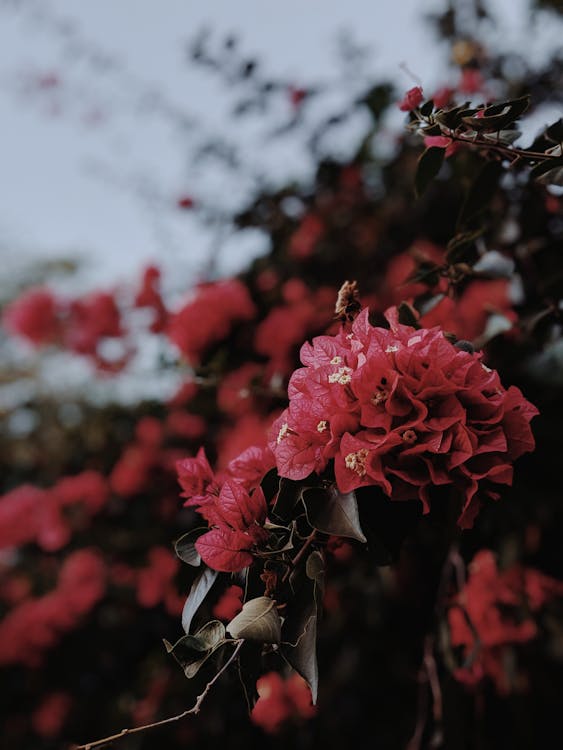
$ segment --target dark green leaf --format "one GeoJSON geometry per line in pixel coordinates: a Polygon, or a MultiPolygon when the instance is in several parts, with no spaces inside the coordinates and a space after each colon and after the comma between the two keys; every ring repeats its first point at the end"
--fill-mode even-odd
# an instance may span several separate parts
{"type": "Polygon", "coordinates": [[[531,170],[530,175],[531,178],[543,184],[563,185],[563,157],[558,157],[554,159],[552,158],[537,165],[531,170]]]}
{"type": "Polygon", "coordinates": [[[496,192],[500,177],[503,172],[502,164],[498,161],[487,161],[480,170],[469,190],[461,210],[458,222],[459,225],[466,223],[487,207],[496,192]]]}
{"type": "Polygon", "coordinates": [[[421,131],[424,136],[438,136],[442,135],[442,127],[438,124],[433,124],[432,126],[426,127],[421,131]]]}
{"type": "Polygon", "coordinates": [[[551,141],[555,143],[563,143],[563,118],[560,119],[547,128],[545,132],[546,137],[551,141]]]}
{"type": "Polygon", "coordinates": [[[322,586],[325,572],[325,562],[324,557],[321,551],[316,550],[311,553],[307,559],[305,568],[307,577],[315,581],[322,586]]]}
{"type": "Polygon", "coordinates": [[[195,542],[199,536],[207,531],[207,529],[202,527],[191,531],[185,534],[174,543],[175,552],[179,559],[194,567],[199,567],[201,563],[201,558],[195,547],[195,542]]]}
{"type": "Polygon", "coordinates": [[[321,613],[322,591],[322,579],[317,559],[309,565],[310,572],[314,572],[319,576],[315,580],[301,572],[293,582],[294,589],[292,598],[288,605],[282,630],[281,653],[286,660],[307,682],[311,690],[313,704],[317,703],[318,689],[318,667],[316,647],[318,619],[321,613]]]}
{"type": "Polygon", "coordinates": [[[187,634],[189,631],[193,617],[210,590],[218,576],[218,572],[207,567],[205,567],[193,582],[182,612],[182,626],[187,634]]]}
{"type": "Polygon", "coordinates": [[[190,679],[195,676],[201,667],[214,651],[225,643],[225,627],[221,622],[214,620],[205,625],[193,635],[185,635],[172,645],[166,639],[164,642],[167,652],[171,653],[184,670],[185,675],[190,679]]]}
{"type": "Polygon", "coordinates": [[[279,483],[278,494],[272,512],[273,518],[278,520],[285,524],[290,522],[293,517],[293,512],[295,505],[299,502],[303,488],[303,483],[299,481],[295,481],[284,478],[280,478],[279,483]]]}
{"type": "Polygon", "coordinates": [[[433,100],[427,100],[420,108],[420,112],[424,117],[428,117],[432,113],[434,108],[434,104],[433,100]]]}
{"type": "Polygon", "coordinates": [[[312,527],[326,534],[356,539],[362,542],[366,541],[360,525],[359,517],[356,499],[354,492],[341,494],[334,483],[327,488],[309,488],[303,491],[303,502],[305,507],[307,518],[312,527]]]}
{"type": "Polygon", "coordinates": [[[417,328],[419,327],[418,321],[418,317],[416,311],[409,303],[405,302],[401,302],[398,308],[398,315],[399,323],[409,326],[417,328]]]}
{"type": "Polygon", "coordinates": [[[278,491],[279,483],[279,477],[276,469],[274,468],[267,472],[260,483],[262,489],[267,503],[269,505],[278,491]]]}
{"type": "Polygon", "coordinates": [[[268,597],[263,596],[245,602],[242,611],[227,625],[227,630],[233,637],[263,643],[279,643],[281,634],[281,620],[276,606],[276,602],[268,597]]]}
{"type": "Polygon", "coordinates": [[[435,114],[435,120],[449,129],[454,130],[461,124],[461,113],[468,114],[475,112],[477,110],[468,110],[468,102],[452,108],[448,110],[442,110],[435,114]]]}
{"type": "Polygon", "coordinates": [[[428,147],[422,154],[418,161],[417,169],[415,179],[415,187],[417,196],[421,196],[427,188],[430,183],[437,175],[443,163],[445,154],[445,149],[436,147],[428,147]]]}
{"type": "Polygon", "coordinates": [[[510,145],[520,137],[522,133],[518,130],[510,129],[505,129],[497,132],[489,133],[483,133],[482,137],[493,142],[497,142],[501,143],[505,145],[510,145]]]}

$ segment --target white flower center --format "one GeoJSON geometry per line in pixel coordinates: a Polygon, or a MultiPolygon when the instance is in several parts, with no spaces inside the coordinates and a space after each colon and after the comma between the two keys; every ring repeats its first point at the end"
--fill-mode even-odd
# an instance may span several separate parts
{"type": "Polygon", "coordinates": [[[361,477],[365,476],[367,470],[366,467],[366,463],[368,455],[368,449],[363,448],[358,451],[350,453],[345,456],[345,467],[357,473],[361,477]]]}

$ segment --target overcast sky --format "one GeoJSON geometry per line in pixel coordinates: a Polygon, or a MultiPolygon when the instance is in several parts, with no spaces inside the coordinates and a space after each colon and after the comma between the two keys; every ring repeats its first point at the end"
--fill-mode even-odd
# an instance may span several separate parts
{"type": "MultiPolygon", "coordinates": [[[[229,135],[240,151],[246,169],[262,171],[270,180],[306,176],[311,165],[295,138],[271,140],[266,137],[272,123],[290,115],[289,104],[284,102],[270,117],[234,122],[228,115],[234,101],[227,85],[188,64],[186,42],[206,26],[215,45],[231,32],[238,34],[243,51],[256,56],[270,74],[303,85],[318,81],[329,83],[344,72],[338,61],[338,35],[346,32],[371,51],[365,66],[366,74],[392,78],[402,90],[415,84],[404,65],[430,89],[445,80],[446,58],[421,13],[443,8],[443,0],[398,0],[392,3],[363,0],[285,0],[281,3],[262,0],[98,0],[89,3],[72,0],[0,0],[0,162],[3,171],[0,192],[0,246],[5,274],[36,258],[80,258],[84,268],[76,284],[110,284],[131,275],[150,259],[173,271],[177,289],[191,283],[202,271],[210,249],[219,243],[221,272],[236,270],[242,258],[266,250],[266,239],[256,232],[226,237],[202,226],[197,213],[177,210],[176,197],[187,193],[208,209],[228,211],[243,201],[251,185],[244,173],[227,174],[210,162],[197,166],[190,162],[190,151],[208,134],[229,135]],[[183,129],[161,112],[169,105],[186,117],[187,126],[183,129]],[[155,95],[161,98],[156,114],[151,106],[155,95]]],[[[541,33],[530,34],[526,0],[494,0],[493,6],[502,26],[495,33],[505,46],[524,38],[531,58],[543,47],[558,43],[552,25],[541,23],[541,33]]],[[[365,125],[359,117],[331,146],[337,152],[347,148],[365,125]]],[[[330,107],[347,90],[363,82],[350,80],[320,106],[330,107]]]]}

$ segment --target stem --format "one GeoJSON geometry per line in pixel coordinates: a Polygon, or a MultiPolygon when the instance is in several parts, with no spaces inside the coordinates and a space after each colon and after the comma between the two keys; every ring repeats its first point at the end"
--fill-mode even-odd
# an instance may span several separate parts
{"type": "Polygon", "coordinates": [[[299,551],[290,563],[290,566],[282,578],[282,582],[285,582],[289,577],[292,572],[303,557],[308,549],[315,539],[317,531],[313,530],[309,536],[306,539],[303,545],[299,551]]]}
{"type": "MultiPolygon", "coordinates": [[[[432,700],[432,715],[434,722],[434,730],[429,747],[438,748],[442,746],[443,738],[442,732],[443,704],[441,687],[434,654],[435,640],[433,633],[429,633],[425,638],[424,643],[423,657],[419,672],[419,690],[417,718],[414,732],[405,750],[420,750],[425,729],[428,721],[429,699],[429,692],[432,700]]],[[[453,541],[449,549],[443,565],[436,595],[434,611],[435,620],[438,624],[445,610],[448,587],[453,572],[455,572],[456,584],[459,591],[465,581],[463,561],[459,552],[457,541],[453,541]]]]}
{"type": "Polygon", "coordinates": [[[477,138],[468,138],[450,133],[444,136],[452,140],[470,145],[478,146],[486,149],[499,151],[507,156],[513,154],[520,158],[529,158],[542,161],[559,158],[553,154],[548,154],[541,152],[536,152],[492,142],[477,138]]]}
{"type": "Polygon", "coordinates": [[[138,727],[132,728],[126,728],[115,734],[102,739],[80,745],[76,745],[72,746],[71,750],[91,750],[95,748],[120,739],[128,735],[139,733],[181,720],[189,715],[195,715],[199,713],[201,706],[207,695],[215,683],[233,662],[236,658],[244,642],[244,639],[235,640],[236,647],[228,660],[212,679],[207,684],[204,690],[198,697],[193,707],[177,715],[162,720],[138,727]]]}

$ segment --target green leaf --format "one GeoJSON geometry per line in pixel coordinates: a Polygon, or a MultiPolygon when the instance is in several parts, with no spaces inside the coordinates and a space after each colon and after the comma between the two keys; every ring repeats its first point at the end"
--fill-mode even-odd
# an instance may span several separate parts
{"type": "Polygon", "coordinates": [[[476,130],[492,130],[499,131],[504,129],[515,121],[525,112],[529,105],[530,99],[528,95],[521,98],[491,105],[482,110],[483,115],[479,117],[469,116],[461,116],[462,121],[476,130]]]}
{"type": "Polygon", "coordinates": [[[415,188],[417,196],[420,197],[425,191],[430,183],[437,175],[443,163],[445,154],[445,149],[436,147],[429,147],[423,152],[418,161],[417,169],[415,179],[415,188]]]}
{"type": "Polygon", "coordinates": [[[502,164],[498,161],[487,161],[483,166],[469,189],[460,213],[458,220],[458,225],[462,225],[467,222],[485,209],[492,199],[496,191],[500,177],[503,172],[502,164]]]}
{"type": "Polygon", "coordinates": [[[560,119],[547,128],[545,132],[546,137],[551,141],[555,143],[563,143],[563,118],[560,119]]]}
{"type": "Polygon", "coordinates": [[[475,110],[468,111],[468,102],[446,110],[441,110],[435,114],[435,120],[449,129],[454,130],[460,125],[462,112],[464,114],[469,114],[469,112],[474,112],[475,110]]]}
{"type": "Polygon", "coordinates": [[[207,528],[200,527],[185,534],[174,543],[175,552],[179,559],[194,567],[199,567],[201,564],[201,558],[195,547],[195,542],[199,536],[207,531],[207,528]]]}
{"type": "Polygon", "coordinates": [[[225,643],[225,626],[220,622],[215,620],[206,624],[194,635],[185,635],[172,645],[166,639],[164,642],[167,652],[172,654],[176,660],[182,667],[187,678],[190,679],[195,676],[201,667],[216,650],[225,643]]]}
{"type": "Polygon", "coordinates": [[[300,481],[296,481],[285,478],[281,478],[279,482],[277,497],[272,512],[273,518],[278,520],[285,524],[290,522],[293,517],[293,512],[295,505],[299,502],[303,488],[303,483],[300,481]]]}
{"type": "Polygon", "coordinates": [[[262,489],[267,503],[269,505],[278,491],[279,483],[279,477],[276,468],[273,468],[267,472],[260,483],[262,489]]]}
{"type": "Polygon", "coordinates": [[[193,582],[182,612],[182,626],[187,634],[189,631],[193,617],[210,590],[218,576],[218,572],[207,567],[206,566],[193,582]]]}
{"type": "Polygon", "coordinates": [[[282,641],[280,649],[283,657],[307,682],[311,690],[313,704],[317,703],[318,689],[318,665],[316,648],[318,620],[322,611],[323,572],[321,570],[321,563],[324,571],[324,560],[321,552],[312,552],[307,562],[310,576],[301,571],[298,577],[293,579],[293,595],[287,607],[282,630],[282,641]]]}
{"type": "Polygon", "coordinates": [[[563,185],[563,157],[554,158],[548,159],[532,168],[530,175],[531,178],[543,184],[551,184],[561,186],[563,185]]]}
{"type": "Polygon", "coordinates": [[[489,133],[483,133],[482,137],[493,142],[499,142],[505,145],[511,145],[515,141],[522,135],[521,131],[513,129],[504,129],[497,132],[489,133]]]}
{"type": "Polygon", "coordinates": [[[321,585],[324,579],[325,569],[325,563],[324,556],[320,550],[316,550],[311,553],[307,559],[305,568],[307,577],[321,585]]]}
{"type": "Polygon", "coordinates": [[[398,319],[400,324],[418,328],[419,328],[418,317],[414,308],[409,304],[409,303],[402,301],[398,308],[398,319]]]}
{"type": "Polygon", "coordinates": [[[362,542],[367,541],[360,526],[358,508],[354,492],[340,493],[334,483],[325,489],[319,488],[309,488],[303,491],[303,500],[308,521],[312,527],[323,533],[355,539],[362,542]]]}
{"type": "Polygon", "coordinates": [[[427,117],[432,114],[434,107],[434,103],[431,99],[427,101],[420,107],[420,113],[425,117],[427,117]]]}
{"type": "Polygon", "coordinates": [[[234,637],[264,643],[279,643],[281,635],[281,620],[276,606],[276,602],[268,597],[262,596],[245,602],[242,610],[227,626],[228,632],[234,637]]]}

